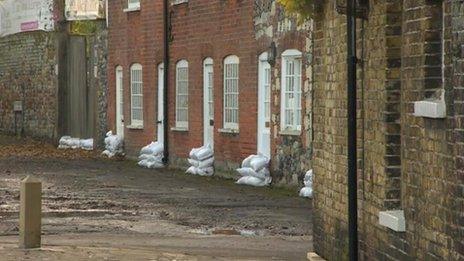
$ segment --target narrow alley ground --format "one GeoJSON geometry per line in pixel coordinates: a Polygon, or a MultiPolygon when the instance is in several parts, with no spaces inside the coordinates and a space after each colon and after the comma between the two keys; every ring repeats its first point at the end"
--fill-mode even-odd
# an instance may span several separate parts
{"type": "Polygon", "coordinates": [[[235,185],[232,181],[215,178],[205,178],[187,175],[179,171],[169,170],[149,170],[138,168],[133,161],[112,161],[104,159],[91,152],[60,151],[49,145],[0,135],[0,255],[3,260],[213,260],[304,260],[306,253],[312,249],[312,220],[311,201],[296,197],[296,191],[268,188],[256,188],[235,185]],[[31,174],[43,181],[43,250],[22,251],[17,248],[18,234],[19,186],[21,179],[31,174]]]}

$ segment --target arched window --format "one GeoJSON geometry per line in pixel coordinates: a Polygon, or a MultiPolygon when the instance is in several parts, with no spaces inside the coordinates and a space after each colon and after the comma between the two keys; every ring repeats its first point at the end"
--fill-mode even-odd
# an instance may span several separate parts
{"type": "Polygon", "coordinates": [[[239,130],[239,59],[236,55],[231,55],[224,59],[224,87],[223,107],[224,129],[239,130]]]}
{"type": "Polygon", "coordinates": [[[294,49],[287,50],[282,53],[282,70],[281,105],[281,130],[294,131],[301,131],[302,111],[301,107],[302,93],[302,77],[301,73],[302,69],[302,53],[294,49]]]}
{"type": "Polygon", "coordinates": [[[143,127],[143,84],[142,69],[142,65],[138,64],[133,64],[130,69],[131,73],[131,123],[132,127],[143,127]]]}
{"type": "Polygon", "coordinates": [[[189,82],[188,67],[188,63],[186,60],[182,60],[177,63],[176,68],[176,127],[181,128],[188,129],[188,89],[189,82]]]}

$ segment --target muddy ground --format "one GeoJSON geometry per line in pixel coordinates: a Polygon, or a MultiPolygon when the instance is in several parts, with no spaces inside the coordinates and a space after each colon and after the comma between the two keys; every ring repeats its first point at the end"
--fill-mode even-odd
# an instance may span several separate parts
{"type": "Polygon", "coordinates": [[[282,259],[293,260],[304,259],[306,252],[312,249],[311,222],[311,201],[296,197],[296,191],[268,188],[256,188],[236,185],[230,180],[190,176],[176,170],[150,170],[139,168],[133,161],[114,161],[102,158],[95,152],[69,151],[56,150],[52,145],[4,136],[0,136],[0,255],[10,260],[60,259],[129,260],[149,260],[264,259],[282,259]],[[37,251],[24,251],[16,249],[18,230],[19,188],[20,179],[32,174],[43,182],[43,229],[44,249],[37,251]]]}

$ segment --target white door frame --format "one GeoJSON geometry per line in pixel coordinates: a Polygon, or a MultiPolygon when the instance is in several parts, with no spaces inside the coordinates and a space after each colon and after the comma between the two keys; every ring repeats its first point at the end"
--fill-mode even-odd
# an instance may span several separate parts
{"type": "MultiPolygon", "coordinates": [[[[258,81],[258,119],[257,142],[257,152],[271,158],[271,141],[270,126],[266,126],[266,121],[270,125],[270,119],[266,119],[265,112],[265,101],[266,83],[269,84],[269,107],[270,107],[270,98],[271,92],[270,87],[270,83],[267,83],[266,74],[266,70],[272,68],[268,62],[268,53],[264,52],[259,56],[258,81]]],[[[268,109],[270,114],[270,108],[268,109]]]]}
{"type": "Polygon", "coordinates": [[[209,102],[213,102],[213,109],[214,107],[214,74],[213,59],[211,58],[205,58],[203,65],[203,127],[204,145],[209,144],[214,150],[214,108],[212,114],[213,116],[211,120],[210,113],[210,109],[209,102]],[[212,92],[211,94],[213,97],[210,97],[210,92],[209,89],[211,83],[212,92]],[[213,79],[209,79],[209,75],[211,72],[213,79]]]}
{"type": "Polygon", "coordinates": [[[120,136],[122,138],[124,138],[124,101],[123,74],[123,69],[121,66],[117,66],[115,71],[116,89],[116,134],[120,136]]]}
{"type": "Polygon", "coordinates": [[[164,143],[164,90],[164,64],[162,63],[158,65],[158,93],[157,97],[158,102],[155,104],[159,105],[157,107],[157,119],[156,123],[157,129],[157,141],[163,143],[164,143]]]}

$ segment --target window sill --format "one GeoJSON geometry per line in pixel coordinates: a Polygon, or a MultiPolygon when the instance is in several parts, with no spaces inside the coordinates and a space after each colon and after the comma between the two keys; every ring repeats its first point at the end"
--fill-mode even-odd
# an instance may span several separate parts
{"type": "Polygon", "coordinates": [[[281,130],[279,133],[279,135],[286,136],[299,136],[301,135],[301,131],[297,130],[281,130]]]}
{"type": "Polygon", "coordinates": [[[379,224],[382,226],[392,229],[393,231],[400,232],[405,232],[406,230],[405,219],[403,210],[396,210],[392,211],[383,211],[379,212],[379,224]]]}
{"type": "Polygon", "coordinates": [[[132,12],[136,12],[141,10],[140,6],[138,7],[130,7],[123,9],[123,12],[127,13],[132,12]]]}
{"type": "Polygon", "coordinates": [[[220,128],[222,129],[218,129],[219,134],[220,133],[233,134],[237,134],[239,133],[239,129],[230,129],[220,128]]]}
{"type": "Polygon", "coordinates": [[[142,130],[144,128],[143,125],[130,125],[125,128],[129,129],[138,130],[142,130]]]}
{"type": "Polygon", "coordinates": [[[435,99],[437,100],[426,100],[414,102],[414,116],[419,117],[429,118],[440,119],[446,118],[446,106],[445,101],[440,99],[435,99]]]}
{"type": "Polygon", "coordinates": [[[169,130],[177,132],[188,132],[189,130],[188,128],[184,127],[173,127],[169,130]]]}

